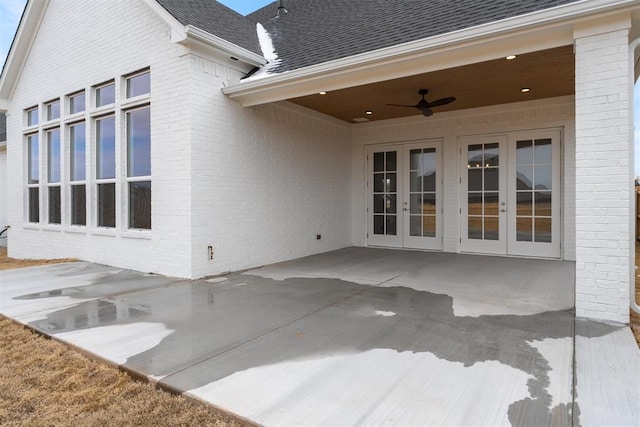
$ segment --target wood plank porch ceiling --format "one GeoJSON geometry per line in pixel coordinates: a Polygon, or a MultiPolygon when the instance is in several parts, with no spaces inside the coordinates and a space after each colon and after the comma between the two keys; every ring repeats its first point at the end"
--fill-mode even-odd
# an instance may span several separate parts
{"type": "Polygon", "coordinates": [[[426,99],[430,101],[454,95],[458,100],[446,106],[433,108],[435,113],[508,103],[569,95],[575,93],[575,63],[572,45],[520,55],[514,60],[499,59],[392,80],[386,81],[329,92],[326,96],[317,94],[291,99],[289,101],[351,123],[358,118],[366,118],[371,121],[413,116],[421,114],[417,109],[387,106],[386,103],[414,105],[421,99],[417,91],[422,88],[430,89],[426,99]],[[522,93],[521,88],[530,88],[530,92],[522,93]],[[372,115],[366,115],[365,111],[373,111],[372,115]]]}

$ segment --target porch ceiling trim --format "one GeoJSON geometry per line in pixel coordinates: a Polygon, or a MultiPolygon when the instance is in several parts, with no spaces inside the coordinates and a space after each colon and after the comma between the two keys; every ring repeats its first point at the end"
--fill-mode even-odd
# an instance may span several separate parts
{"type": "Polygon", "coordinates": [[[323,91],[330,91],[409,76],[494,59],[511,54],[520,54],[573,44],[574,36],[574,24],[587,20],[595,15],[602,16],[631,11],[640,5],[639,0],[623,0],[612,2],[608,0],[586,0],[574,3],[449,33],[311,66],[288,72],[259,78],[249,78],[223,89],[223,93],[246,107],[309,95],[323,91]]]}

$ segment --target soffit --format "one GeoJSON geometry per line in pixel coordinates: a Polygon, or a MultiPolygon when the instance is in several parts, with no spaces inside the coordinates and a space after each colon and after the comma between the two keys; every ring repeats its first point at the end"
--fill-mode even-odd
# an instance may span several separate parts
{"type": "Polygon", "coordinates": [[[325,95],[312,95],[289,99],[294,103],[348,122],[358,118],[366,118],[373,121],[420,115],[420,111],[412,108],[407,108],[387,106],[388,103],[414,105],[420,100],[418,90],[424,88],[430,90],[426,100],[430,101],[450,96],[456,96],[456,101],[446,106],[433,108],[435,113],[463,109],[560,96],[571,95],[575,93],[575,62],[572,45],[555,48],[519,55],[515,60],[498,59],[406,77],[333,91],[325,95]],[[525,87],[532,89],[527,94],[520,91],[525,87]],[[365,115],[365,111],[372,111],[373,115],[365,115]]]}

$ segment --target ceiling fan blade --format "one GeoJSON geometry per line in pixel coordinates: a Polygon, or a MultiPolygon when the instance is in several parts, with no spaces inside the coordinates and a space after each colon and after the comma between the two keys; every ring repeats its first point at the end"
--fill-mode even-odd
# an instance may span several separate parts
{"type": "Polygon", "coordinates": [[[427,108],[423,109],[422,110],[422,114],[426,117],[432,116],[434,114],[432,110],[427,108]]]}
{"type": "Polygon", "coordinates": [[[405,107],[413,108],[417,108],[416,105],[409,105],[393,104],[385,104],[388,106],[405,107]]]}
{"type": "Polygon", "coordinates": [[[431,108],[445,105],[455,101],[457,99],[454,97],[445,97],[447,98],[442,98],[428,103],[428,107],[426,108],[431,108]]]}

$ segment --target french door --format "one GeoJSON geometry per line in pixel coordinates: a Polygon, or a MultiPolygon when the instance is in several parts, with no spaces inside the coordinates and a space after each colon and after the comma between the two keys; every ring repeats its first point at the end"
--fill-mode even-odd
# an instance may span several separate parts
{"type": "Polygon", "coordinates": [[[416,143],[368,147],[367,159],[367,244],[376,246],[399,247],[427,249],[442,249],[442,141],[432,141],[416,143]]]}
{"type": "Polygon", "coordinates": [[[550,257],[560,258],[560,131],[529,131],[499,135],[465,137],[461,139],[462,172],[461,177],[461,250],[469,252],[550,257]]]}

